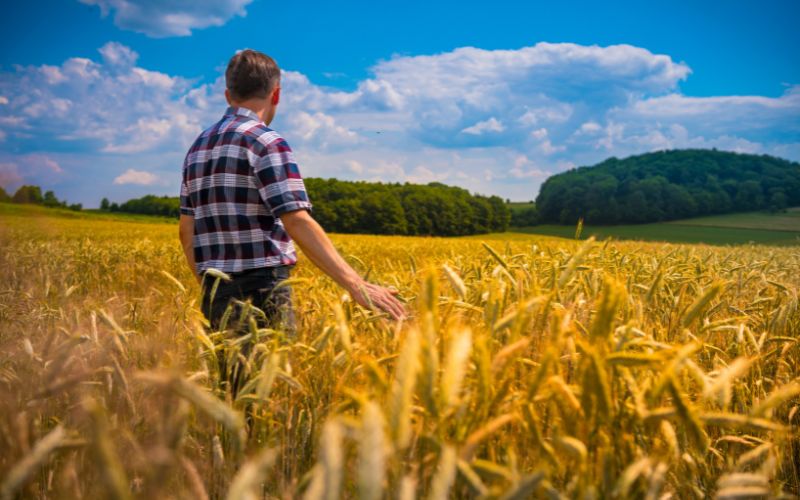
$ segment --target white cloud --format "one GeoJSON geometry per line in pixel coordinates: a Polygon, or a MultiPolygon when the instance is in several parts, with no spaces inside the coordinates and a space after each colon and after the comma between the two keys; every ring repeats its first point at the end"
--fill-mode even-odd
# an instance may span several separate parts
{"type": "Polygon", "coordinates": [[[243,17],[247,14],[245,8],[253,0],[217,0],[213,1],[159,0],[79,0],[85,4],[99,6],[103,18],[113,13],[115,25],[123,29],[139,32],[154,37],[187,36],[195,29],[201,29],[213,26],[221,26],[237,15],[243,17]]]}
{"type": "MultiPolygon", "coordinates": [[[[800,85],[791,86],[779,97],[751,96],[692,97],[681,94],[678,84],[692,73],[685,64],[628,44],[607,47],[541,43],[517,50],[484,50],[470,47],[427,56],[396,56],[373,66],[370,76],[349,92],[315,84],[300,72],[282,72],[283,99],[273,126],[293,145],[303,175],[404,182],[436,180],[514,199],[532,199],[545,176],[579,165],[590,165],[611,156],[621,157],[666,148],[703,147],[773,154],[800,160],[800,85]]],[[[169,193],[177,192],[181,161],[188,146],[201,130],[218,119],[225,108],[222,75],[206,85],[138,66],[138,54],[122,44],[111,42],[101,47],[97,59],[71,58],[59,65],[18,67],[0,73],[0,104],[0,161],[24,165],[18,156],[2,150],[10,145],[60,160],[66,178],[78,165],[115,164],[114,170],[94,167],[98,184],[112,185],[113,177],[132,165],[148,165],[156,179],[147,189],[169,193]],[[67,161],[42,148],[49,144],[75,152],[67,161]]]]}
{"type": "Polygon", "coordinates": [[[350,171],[355,174],[362,174],[364,171],[364,166],[359,162],[354,160],[350,160],[346,162],[346,163],[349,168],[350,171]]]}
{"type": "Polygon", "coordinates": [[[298,111],[286,116],[285,123],[289,126],[282,132],[287,136],[299,139],[298,143],[314,146],[324,151],[333,147],[338,148],[352,146],[360,141],[358,134],[342,126],[338,125],[332,116],[320,112],[310,113],[303,111],[298,111]]]}
{"type": "Polygon", "coordinates": [[[509,175],[515,179],[536,178],[543,180],[552,174],[539,168],[525,155],[520,155],[513,161],[513,166],[509,171],[509,175]]]}
{"type": "Polygon", "coordinates": [[[8,189],[17,186],[23,182],[23,178],[16,163],[8,162],[0,162],[0,187],[8,189]]]}
{"type": "Polygon", "coordinates": [[[113,182],[118,185],[130,184],[143,185],[153,185],[159,180],[157,176],[150,172],[132,169],[128,169],[122,174],[116,177],[113,182]]]}
{"type": "Polygon", "coordinates": [[[604,128],[596,122],[592,121],[587,121],[581,125],[577,133],[584,134],[592,134],[600,131],[604,128]]]}
{"type": "Polygon", "coordinates": [[[6,187],[15,186],[24,183],[43,185],[51,184],[55,181],[59,180],[64,171],[60,164],[52,158],[44,154],[34,153],[15,157],[13,161],[5,161],[4,157],[0,163],[0,186],[6,187]]]}
{"type": "Polygon", "coordinates": [[[460,132],[475,135],[480,135],[489,132],[503,132],[505,128],[502,123],[495,118],[493,116],[487,120],[481,121],[469,127],[465,128],[460,132]]]}
{"type": "Polygon", "coordinates": [[[25,164],[27,172],[39,174],[41,173],[48,174],[60,174],[64,172],[59,163],[46,155],[38,154],[30,154],[25,157],[24,166],[25,164]]]}
{"type": "Polygon", "coordinates": [[[517,119],[520,123],[527,126],[533,126],[545,123],[562,123],[568,120],[572,114],[573,110],[569,104],[560,102],[554,102],[549,105],[526,110],[524,114],[517,119]]]}
{"type": "Polygon", "coordinates": [[[138,54],[128,47],[116,42],[109,42],[99,49],[104,62],[109,66],[113,66],[130,67],[134,66],[138,58],[138,54]]]}
{"type": "Polygon", "coordinates": [[[0,128],[8,136],[16,136],[23,130],[63,141],[85,144],[97,151],[123,153],[131,153],[187,147],[200,131],[208,118],[184,99],[190,90],[206,93],[207,89],[194,89],[188,80],[135,66],[138,55],[129,48],[115,42],[109,42],[99,49],[102,63],[82,58],[69,58],[61,66],[18,67],[12,72],[0,73],[0,91],[9,101],[0,120],[0,128]]]}

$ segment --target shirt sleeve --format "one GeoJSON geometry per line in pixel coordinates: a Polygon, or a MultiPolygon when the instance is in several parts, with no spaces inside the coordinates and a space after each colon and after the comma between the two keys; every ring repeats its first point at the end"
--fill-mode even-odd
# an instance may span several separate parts
{"type": "Polygon", "coordinates": [[[180,214],[194,216],[194,208],[191,204],[191,200],[189,196],[189,192],[187,183],[186,178],[186,169],[184,168],[180,191],[180,214]]]}
{"type": "Polygon", "coordinates": [[[262,200],[276,218],[287,212],[304,209],[310,212],[312,208],[307,192],[292,151],[287,142],[282,138],[278,138],[268,145],[253,167],[257,187],[262,200]]]}

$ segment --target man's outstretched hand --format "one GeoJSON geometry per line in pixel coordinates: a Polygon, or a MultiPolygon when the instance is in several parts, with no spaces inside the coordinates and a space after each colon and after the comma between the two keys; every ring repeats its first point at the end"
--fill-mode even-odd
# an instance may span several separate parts
{"type": "Polygon", "coordinates": [[[366,281],[361,281],[348,290],[355,301],[362,306],[374,310],[378,309],[386,312],[395,320],[403,319],[408,315],[404,305],[394,296],[398,294],[398,291],[370,283],[366,281]]]}
{"type": "Polygon", "coordinates": [[[306,210],[295,210],[281,214],[280,218],[288,234],[301,248],[306,256],[318,267],[352,295],[354,300],[359,304],[373,310],[382,310],[388,313],[395,320],[406,318],[407,314],[404,306],[395,296],[398,292],[393,290],[370,283],[360,277],[344,259],[338,253],[325,232],[306,210]]]}

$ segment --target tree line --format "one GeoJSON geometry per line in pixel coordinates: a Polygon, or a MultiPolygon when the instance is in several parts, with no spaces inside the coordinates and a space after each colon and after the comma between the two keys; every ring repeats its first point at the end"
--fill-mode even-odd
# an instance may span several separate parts
{"type": "Polygon", "coordinates": [[[179,208],[180,204],[179,197],[145,195],[144,197],[129,200],[121,204],[115,202],[111,202],[106,198],[102,198],[99,210],[111,212],[118,212],[160,216],[178,218],[180,213],[179,208]]]}
{"type": "Polygon", "coordinates": [[[27,204],[34,204],[52,208],[64,208],[77,211],[82,210],[82,203],[69,204],[66,200],[59,200],[53,191],[49,190],[42,194],[41,187],[34,185],[23,185],[17,189],[13,195],[9,195],[1,185],[0,188],[0,202],[27,204]]]}
{"type": "Polygon", "coordinates": [[[324,227],[331,232],[382,234],[453,236],[505,231],[508,227],[511,214],[504,200],[497,196],[485,196],[473,194],[462,188],[436,183],[430,183],[425,185],[405,183],[385,183],[358,181],[344,181],[333,179],[307,178],[305,182],[313,208],[314,218],[324,227]]]}
{"type": "MultiPolygon", "coordinates": [[[[431,183],[426,185],[356,181],[345,181],[334,179],[306,178],[304,182],[313,206],[312,215],[327,231],[345,233],[454,236],[506,231],[508,227],[511,214],[503,199],[496,196],[473,195],[464,189],[437,183],[431,183]]],[[[101,210],[173,217],[179,217],[179,198],[175,197],[149,195],[119,204],[109,202],[105,197],[101,203],[101,210]]]]}
{"type": "Polygon", "coordinates": [[[582,167],[549,177],[542,185],[535,204],[537,223],[574,224],[580,217],[593,224],[641,223],[681,219],[695,216],[759,210],[779,211],[791,206],[800,205],[800,164],[771,156],[734,153],[716,150],[689,149],[654,152],[620,159],[612,157],[592,167],[582,167]]]}

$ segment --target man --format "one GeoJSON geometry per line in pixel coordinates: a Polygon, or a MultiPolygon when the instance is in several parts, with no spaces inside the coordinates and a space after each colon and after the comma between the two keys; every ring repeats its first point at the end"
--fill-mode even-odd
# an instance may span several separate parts
{"type": "Polygon", "coordinates": [[[250,301],[265,312],[266,323],[293,329],[292,301],[287,287],[275,288],[276,283],[287,279],[297,259],[293,242],[297,243],[309,259],[347,291],[359,305],[387,312],[395,320],[407,314],[392,290],[364,281],[340,256],[323,230],[309,214],[312,208],[291,149],[281,135],[269,128],[280,101],[280,69],[268,55],[252,50],[243,50],[232,57],[226,71],[226,99],[229,106],[223,117],[199,136],[189,150],[184,163],[180,202],[180,237],[187,261],[198,279],[204,281],[202,311],[214,329],[219,328],[230,303],[250,301]],[[211,287],[209,269],[221,270],[231,277],[231,281],[221,281],[218,287],[211,287]]]}

